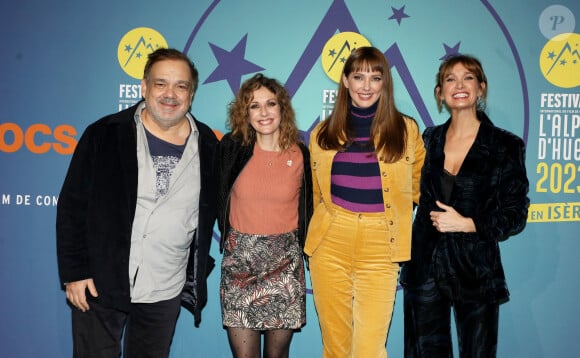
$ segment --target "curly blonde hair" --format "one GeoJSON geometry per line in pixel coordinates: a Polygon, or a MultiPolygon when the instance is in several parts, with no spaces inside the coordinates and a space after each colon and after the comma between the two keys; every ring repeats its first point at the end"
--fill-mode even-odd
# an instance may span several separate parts
{"type": "Polygon", "coordinates": [[[299,131],[296,124],[295,113],[291,104],[291,100],[285,88],[275,79],[266,77],[262,73],[258,73],[243,83],[240,88],[234,100],[229,104],[228,111],[228,126],[231,131],[232,137],[239,139],[243,145],[250,145],[256,142],[256,130],[250,125],[249,116],[249,107],[253,99],[253,92],[263,87],[275,94],[280,108],[281,119],[280,124],[280,130],[279,145],[282,150],[286,150],[299,141],[299,131]]]}

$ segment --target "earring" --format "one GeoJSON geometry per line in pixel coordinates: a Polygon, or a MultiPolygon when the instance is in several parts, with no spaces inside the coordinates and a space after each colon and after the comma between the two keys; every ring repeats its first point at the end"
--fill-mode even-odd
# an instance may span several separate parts
{"type": "Polygon", "coordinates": [[[480,96],[478,96],[476,102],[476,109],[480,111],[485,111],[486,107],[486,101],[480,96]]]}

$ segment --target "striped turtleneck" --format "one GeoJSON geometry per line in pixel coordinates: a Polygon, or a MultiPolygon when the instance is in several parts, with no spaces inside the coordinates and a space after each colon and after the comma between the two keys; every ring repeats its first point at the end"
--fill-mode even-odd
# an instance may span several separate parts
{"type": "Polygon", "coordinates": [[[350,122],[353,133],[352,143],[345,147],[345,151],[337,153],[334,158],[331,173],[331,195],[333,203],[352,212],[380,212],[384,211],[380,170],[373,143],[369,143],[371,125],[377,108],[378,101],[369,108],[359,108],[349,105],[350,115],[350,122]]]}

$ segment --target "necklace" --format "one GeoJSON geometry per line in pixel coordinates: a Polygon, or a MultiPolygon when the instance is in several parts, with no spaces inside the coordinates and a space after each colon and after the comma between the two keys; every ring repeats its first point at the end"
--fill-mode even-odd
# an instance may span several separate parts
{"type": "MultiPolygon", "coordinates": [[[[279,151],[269,151],[261,150],[263,158],[262,160],[265,162],[268,167],[279,166],[279,164],[277,163],[281,163],[284,161],[281,158],[285,152],[279,151]]],[[[289,167],[292,166],[293,162],[289,154],[287,159],[283,164],[289,167]]]]}
{"type": "MultiPolygon", "coordinates": [[[[293,163],[294,162],[290,159],[288,159],[285,163],[286,166],[291,167],[293,163]]],[[[267,161],[267,165],[270,167],[272,167],[273,162],[272,159],[270,159],[267,161]]]]}
{"type": "Polygon", "coordinates": [[[273,163],[275,160],[280,154],[280,152],[276,151],[264,151],[264,153],[266,156],[266,163],[268,167],[272,167],[273,163]]]}
{"type": "Polygon", "coordinates": [[[290,156],[289,152],[277,150],[265,150],[257,146],[258,150],[258,156],[261,157],[261,161],[265,163],[269,168],[279,166],[280,160],[284,153],[286,153],[288,158],[284,163],[286,166],[290,167],[293,165],[293,161],[290,156]]]}

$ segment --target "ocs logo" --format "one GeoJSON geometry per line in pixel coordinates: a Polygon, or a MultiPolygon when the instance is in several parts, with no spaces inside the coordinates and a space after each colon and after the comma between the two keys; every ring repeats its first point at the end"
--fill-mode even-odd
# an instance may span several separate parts
{"type": "Polygon", "coordinates": [[[167,42],[160,33],[153,29],[145,27],[141,27],[128,31],[122,38],[119,43],[117,51],[117,55],[119,63],[124,72],[135,79],[141,80],[143,76],[143,70],[147,61],[147,55],[159,48],[167,48],[167,42]]]}
{"type": "Polygon", "coordinates": [[[564,33],[551,38],[541,51],[540,60],[540,67],[543,75],[549,82],[556,86],[564,88],[572,88],[580,85],[580,35],[575,33],[564,33]]]}
{"type": "Polygon", "coordinates": [[[366,38],[359,34],[354,32],[342,32],[335,35],[328,40],[324,46],[321,58],[322,67],[327,76],[335,82],[339,83],[344,63],[352,51],[358,47],[371,46],[370,42],[366,38]]]}

